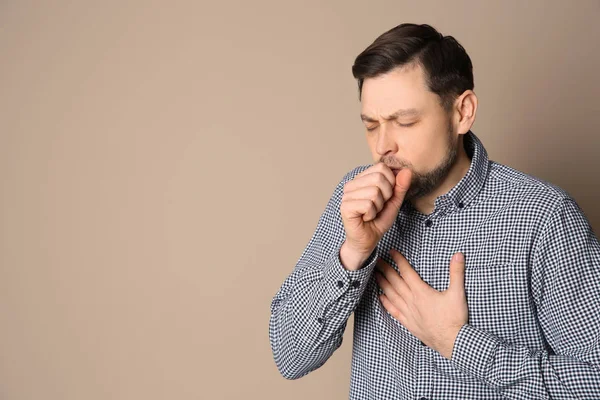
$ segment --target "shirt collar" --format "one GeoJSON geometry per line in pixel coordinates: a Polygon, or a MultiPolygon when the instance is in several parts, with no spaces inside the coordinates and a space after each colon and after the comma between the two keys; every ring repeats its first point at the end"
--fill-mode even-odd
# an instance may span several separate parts
{"type": "MultiPolygon", "coordinates": [[[[436,209],[433,211],[443,210],[447,212],[455,208],[465,208],[476,198],[483,186],[487,176],[489,165],[489,161],[487,152],[481,141],[472,131],[468,131],[464,136],[463,142],[465,150],[471,161],[470,167],[466,175],[447,193],[436,198],[434,205],[436,209]]],[[[409,201],[404,201],[402,207],[406,212],[409,208],[413,208],[409,201]]]]}

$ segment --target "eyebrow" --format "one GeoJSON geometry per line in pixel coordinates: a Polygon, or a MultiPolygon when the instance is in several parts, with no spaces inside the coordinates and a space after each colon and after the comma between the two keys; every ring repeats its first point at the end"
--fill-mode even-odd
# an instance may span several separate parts
{"type": "MultiPolygon", "coordinates": [[[[391,120],[399,117],[408,116],[412,116],[420,114],[418,113],[420,112],[416,109],[413,108],[409,109],[401,109],[396,111],[392,114],[387,117],[383,117],[384,120],[391,120]]],[[[375,119],[364,114],[361,114],[361,119],[362,121],[371,122],[377,122],[379,121],[375,119]]]]}

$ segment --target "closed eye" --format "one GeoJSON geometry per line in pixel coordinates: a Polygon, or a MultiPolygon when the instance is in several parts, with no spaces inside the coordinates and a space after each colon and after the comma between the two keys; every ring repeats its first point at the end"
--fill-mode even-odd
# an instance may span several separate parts
{"type": "MultiPolygon", "coordinates": [[[[411,123],[407,124],[403,124],[399,122],[396,121],[396,124],[401,127],[405,127],[403,128],[414,126],[416,122],[411,123]]],[[[366,130],[370,132],[376,129],[377,127],[377,126],[369,128],[367,126],[366,130]]]]}

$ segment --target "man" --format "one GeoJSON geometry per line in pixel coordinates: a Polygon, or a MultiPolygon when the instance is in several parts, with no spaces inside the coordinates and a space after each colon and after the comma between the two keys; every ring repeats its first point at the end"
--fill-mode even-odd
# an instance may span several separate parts
{"type": "Polygon", "coordinates": [[[600,245],[578,204],[563,189],[490,160],[484,147],[471,130],[477,108],[470,57],[454,38],[442,35],[428,25],[401,24],[382,35],[356,58],[352,72],[358,83],[367,140],[375,163],[353,169],[338,183],[303,254],[272,300],[269,333],[275,362],[282,376],[297,379],[322,366],[339,346],[350,314],[354,311],[354,328],[350,399],[600,399],[600,245]]]}

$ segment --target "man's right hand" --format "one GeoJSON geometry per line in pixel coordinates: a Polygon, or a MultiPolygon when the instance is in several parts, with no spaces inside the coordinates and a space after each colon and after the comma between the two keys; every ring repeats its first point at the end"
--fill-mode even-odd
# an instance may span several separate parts
{"type": "Polygon", "coordinates": [[[411,170],[404,168],[395,176],[391,169],[383,163],[379,162],[359,174],[352,180],[345,184],[340,210],[346,234],[346,239],[340,250],[340,258],[343,265],[346,269],[353,270],[359,269],[375,248],[378,242],[394,223],[411,183],[411,170]]]}

